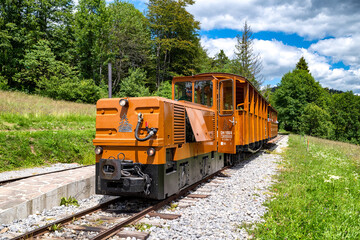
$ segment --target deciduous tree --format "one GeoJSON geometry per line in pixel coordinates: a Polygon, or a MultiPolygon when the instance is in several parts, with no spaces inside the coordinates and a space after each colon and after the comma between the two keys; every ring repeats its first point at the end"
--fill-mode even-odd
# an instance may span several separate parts
{"type": "Polygon", "coordinates": [[[304,70],[294,70],[286,74],[282,77],[281,82],[279,86],[272,97],[272,102],[279,114],[278,119],[282,126],[285,130],[297,132],[300,131],[301,120],[300,118],[304,110],[305,106],[309,103],[314,103],[320,107],[324,109],[326,108],[324,97],[326,93],[324,89],[320,85],[311,75],[311,74],[304,70]]]}
{"type": "Polygon", "coordinates": [[[159,88],[155,93],[156,96],[164,97],[170,99],[172,98],[172,83],[171,85],[170,81],[165,81],[161,83],[159,88]]]}
{"type": "Polygon", "coordinates": [[[87,79],[93,79],[96,84],[99,84],[103,74],[104,62],[106,62],[107,58],[106,54],[108,34],[107,29],[108,17],[108,13],[105,0],[80,0],[75,15],[75,32],[77,61],[81,77],[87,79]]]}
{"type": "Polygon", "coordinates": [[[333,131],[334,127],[331,121],[331,117],[327,111],[321,108],[314,103],[312,102],[313,103],[308,103],[303,110],[302,114],[300,118],[300,132],[308,135],[326,138],[331,138],[333,134],[333,131]]]}
{"type": "Polygon", "coordinates": [[[332,95],[332,103],[330,107],[330,112],[332,121],[334,125],[334,136],[336,140],[345,141],[360,144],[360,97],[353,94],[354,93],[350,91],[344,93],[336,94],[332,95]]]}
{"type": "Polygon", "coordinates": [[[108,25],[109,29],[108,49],[110,60],[113,64],[113,87],[115,91],[119,90],[117,87],[122,80],[128,76],[129,70],[131,68],[138,68],[140,67],[144,69],[149,68],[151,57],[151,36],[148,22],[144,15],[131,4],[117,0],[109,5],[109,21],[108,25]]]}
{"type": "Polygon", "coordinates": [[[71,0],[43,0],[37,1],[23,0],[19,1],[8,0],[0,2],[0,37],[1,41],[0,48],[0,62],[2,74],[7,80],[10,87],[19,89],[23,88],[31,89],[31,86],[28,88],[26,86],[18,85],[19,81],[13,81],[14,74],[24,71],[23,61],[27,50],[30,49],[42,39],[47,40],[51,48],[55,49],[54,55],[58,59],[70,63],[72,53],[69,53],[73,47],[72,43],[73,39],[71,34],[73,14],[73,6],[71,0]]]}
{"type": "Polygon", "coordinates": [[[186,10],[186,6],[194,4],[194,0],[149,0],[147,16],[149,20],[153,39],[154,39],[154,46],[156,62],[156,76],[157,88],[165,80],[170,79],[172,75],[189,75],[194,74],[195,68],[194,61],[199,52],[198,50],[200,46],[197,31],[200,29],[198,21],[195,21],[193,16],[186,10]]]}

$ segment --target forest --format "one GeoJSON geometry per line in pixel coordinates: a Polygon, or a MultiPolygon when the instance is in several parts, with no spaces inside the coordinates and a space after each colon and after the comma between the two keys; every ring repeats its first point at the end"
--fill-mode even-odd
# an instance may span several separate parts
{"type": "Polygon", "coordinates": [[[262,86],[266,77],[261,75],[261,56],[254,53],[251,28],[245,21],[243,31],[237,37],[237,43],[235,47],[234,58],[230,59],[221,49],[214,57],[209,57],[207,51],[200,44],[200,23],[186,10],[187,6],[194,4],[194,0],[149,0],[147,10],[143,13],[126,1],[116,0],[108,4],[103,0],[80,0],[76,6],[72,0],[42,0],[36,1],[26,0],[18,1],[6,0],[0,2],[0,90],[19,91],[75,102],[94,103],[100,98],[107,97],[108,63],[112,63],[112,96],[117,97],[159,96],[171,98],[171,77],[191,75],[206,72],[227,72],[242,75],[262,90],[264,95],[278,111],[280,127],[285,130],[297,133],[360,144],[360,97],[351,93],[325,89],[313,78],[303,57],[299,61],[292,71],[285,74],[273,93],[269,86],[262,86]]]}
{"type": "Polygon", "coordinates": [[[280,126],[281,128],[291,132],[303,134],[351,143],[360,144],[360,96],[355,95],[352,91],[342,92],[322,88],[319,82],[314,79],[309,70],[305,60],[302,56],[292,72],[287,73],[282,77],[281,82],[273,94],[270,95],[270,102],[277,109],[280,126]]]}

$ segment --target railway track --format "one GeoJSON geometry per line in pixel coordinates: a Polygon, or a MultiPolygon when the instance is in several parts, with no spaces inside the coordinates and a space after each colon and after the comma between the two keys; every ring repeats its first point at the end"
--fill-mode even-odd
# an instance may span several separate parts
{"type": "MultiPolygon", "coordinates": [[[[149,214],[152,216],[156,216],[169,219],[177,217],[170,214],[156,214],[155,212],[175,200],[187,195],[193,198],[201,198],[206,197],[205,195],[195,194],[189,194],[189,192],[193,190],[201,184],[218,175],[223,174],[221,173],[229,167],[226,167],[222,169],[194,184],[180,191],[180,192],[161,201],[151,202],[147,204],[149,205],[139,212],[131,213],[127,210],[112,209],[108,206],[113,206],[122,201],[126,198],[117,198],[96,206],[51,223],[34,230],[13,238],[15,240],[40,238],[52,238],[43,234],[49,233],[52,230],[63,228],[62,229],[70,228],[70,231],[80,231],[97,232],[89,239],[97,240],[102,239],[106,239],[120,232],[124,227],[139,221],[140,219],[149,214]],[[103,225],[104,221],[109,220],[109,222],[104,225],[109,225],[111,227],[104,228],[103,226],[99,227],[74,226],[74,225],[78,219],[91,216],[92,214],[100,211],[111,213],[117,217],[106,216],[104,217],[98,217],[98,221],[103,225]]],[[[136,199],[131,199],[130,197],[129,201],[135,201],[136,205],[136,199]]],[[[127,237],[125,232],[122,236],[123,237],[127,237]]],[[[131,236],[131,233],[127,233],[131,236]]]]}
{"type": "Polygon", "coordinates": [[[71,168],[64,169],[60,170],[54,171],[43,173],[32,175],[23,176],[23,177],[14,178],[3,180],[0,181],[0,186],[13,182],[14,182],[25,179],[29,178],[34,177],[45,175],[51,174],[54,173],[62,172],[70,170],[78,169],[91,166],[95,166],[93,165],[85,165],[87,166],[82,166],[71,168]]]}
{"type": "MultiPolygon", "coordinates": [[[[13,239],[25,239],[42,238],[46,239],[54,237],[49,233],[53,230],[63,228],[70,232],[91,232],[86,236],[79,236],[75,238],[98,239],[107,239],[115,235],[123,237],[134,237],[141,239],[146,239],[145,234],[136,235],[136,232],[122,231],[125,227],[134,224],[147,215],[153,216],[157,216],[161,218],[175,218],[180,216],[168,214],[157,214],[156,211],[176,200],[187,195],[191,198],[201,198],[206,197],[205,193],[202,197],[201,194],[189,194],[189,192],[193,190],[203,183],[208,181],[221,173],[229,167],[226,167],[181,191],[177,194],[170,197],[164,200],[151,203],[147,203],[146,207],[140,211],[137,209],[133,211],[117,209],[117,208],[112,207],[120,202],[129,201],[128,203],[138,204],[135,199],[117,198],[75,214],[51,223],[27,233],[16,237],[13,239]],[[88,217],[100,223],[99,226],[84,226],[84,223],[88,217]],[[98,211],[98,217],[92,215],[98,211]],[[109,215],[99,213],[102,211],[109,215]],[[136,202],[130,202],[134,200],[136,202]]],[[[266,146],[272,148],[271,146],[279,141],[285,136],[280,136],[266,146]]]]}

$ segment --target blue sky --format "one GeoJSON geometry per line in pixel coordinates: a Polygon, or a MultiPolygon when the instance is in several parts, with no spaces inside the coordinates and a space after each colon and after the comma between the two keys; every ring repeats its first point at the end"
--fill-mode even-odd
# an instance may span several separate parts
{"type": "MultiPolygon", "coordinates": [[[[263,64],[263,69],[262,73],[265,79],[264,85],[275,85],[279,83],[282,76],[293,69],[301,56],[304,56],[315,79],[320,82],[322,86],[345,91],[350,90],[360,95],[360,0],[316,0],[266,0],[195,0],[195,4],[186,8],[201,24],[200,36],[202,45],[208,52],[209,56],[214,56],[222,48],[231,59],[233,57],[236,40],[236,35],[240,34],[245,21],[251,26],[254,38],[254,50],[260,54],[263,64]]],[[[146,0],[132,0],[131,2],[142,12],[146,10],[146,0]]]]}

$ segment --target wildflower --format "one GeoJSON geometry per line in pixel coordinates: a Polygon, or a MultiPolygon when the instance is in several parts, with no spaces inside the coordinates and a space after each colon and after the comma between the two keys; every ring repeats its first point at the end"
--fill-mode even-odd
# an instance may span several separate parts
{"type": "Polygon", "coordinates": [[[337,180],[341,178],[341,176],[332,175],[328,175],[330,178],[328,180],[324,180],[324,182],[331,182],[331,180],[337,180]]]}
{"type": "Polygon", "coordinates": [[[341,178],[341,176],[329,175],[330,179],[332,179],[337,180],[341,178]]]}

